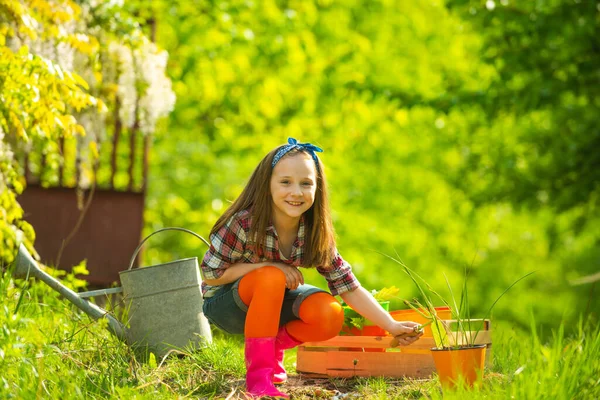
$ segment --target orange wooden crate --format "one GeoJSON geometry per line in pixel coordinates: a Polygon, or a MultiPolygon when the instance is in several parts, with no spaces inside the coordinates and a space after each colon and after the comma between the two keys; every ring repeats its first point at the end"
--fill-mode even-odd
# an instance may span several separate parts
{"type": "Polygon", "coordinates": [[[430,350],[434,345],[433,338],[422,338],[410,346],[392,349],[389,347],[393,337],[365,336],[337,336],[327,341],[306,343],[298,348],[296,369],[298,373],[320,375],[334,377],[352,377],[357,376],[366,377],[375,376],[398,377],[427,378],[436,370],[433,361],[430,350]],[[386,352],[372,352],[348,350],[357,348],[366,349],[384,349],[386,352]]]}
{"type": "MultiPolygon", "coordinates": [[[[391,348],[392,336],[337,336],[327,341],[305,343],[298,348],[296,369],[297,373],[331,377],[375,377],[379,376],[390,377],[430,378],[435,371],[435,367],[430,349],[435,345],[432,337],[423,337],[412,345],[403,347],[391,348]],[[368,349],[380,349],[379,352],[372,352],[368,349]],[[363,351],[356,351],[357,347],[363,351]]],[[[476,344],[486,344],[488,348],[485,365],[489,366],[491,349],[491,330],[487,329],[480,331],[476,340],[476,344]]]]}

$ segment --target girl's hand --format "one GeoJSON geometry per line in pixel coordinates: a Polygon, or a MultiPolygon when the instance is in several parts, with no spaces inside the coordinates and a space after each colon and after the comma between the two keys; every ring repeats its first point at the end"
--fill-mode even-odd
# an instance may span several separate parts
{"type": "Polygon", "coordinates": [[[304,279],[302,274],[298,268],[282,263],[273,263],[272,265],[280,269],[285,274],[286,278],[286,288],[292,290],[296,289],[299,285],[304,284],[304,279]]]}
{"type": "Polygon", "coordinates": [[[418,330],[420,324],[410,321],[395,321],[388,331],[397,340],[399,345],[404,346],[409,345],[413,343],[419,339],[423,334],[422,330],[418,330]]]}

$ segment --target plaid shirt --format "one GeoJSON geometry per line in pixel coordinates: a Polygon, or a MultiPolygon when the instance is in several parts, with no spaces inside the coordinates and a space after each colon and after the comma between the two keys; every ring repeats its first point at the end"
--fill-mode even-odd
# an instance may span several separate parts
{"type": "MultiPolygon", "coordinates": [[[[305,233],[304,218],[301,218],[297,236],[292,248],[291,256],[288,260],[280,253],[277,232],[272,224],[267,228],[266,237],[266,245],[263,257],[259,257],[250,246],[246,246],[251,224],[251,216],[248,210],[242,210],[235,215],[217,232],[210,235],[211,246],[202,260],[201,269],[204,279],[218,279],[231,264],[240,263],[257,263],[267,261],[279,262],[298,267],[302,266],[304,253],[305,233]]],[[[336,249],[334,257],[330,265],[317,267],[317,271],[327,280],[329,289],[334,296],[358,288],[360,284],[352,272],[351,267],[339,254],[336,249]]],[[[219,286],[210,286],[203,282],[202,291],[205,297],[210,297],[218,290],[219,286]]]]}

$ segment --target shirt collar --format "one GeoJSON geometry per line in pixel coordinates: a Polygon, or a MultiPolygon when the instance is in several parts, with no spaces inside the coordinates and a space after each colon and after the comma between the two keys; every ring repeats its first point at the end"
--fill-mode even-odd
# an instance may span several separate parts
{"type": "MultiPolygon", "coordinates": [[[[302,214],[299,224],[297,236],[295,244],[299,247],[304,245],[305,239],[305,216],[303,215],[302,214]]],[[[267,231],[270,231],[277,235],[276,230],[272,221],[271,220],[269,224],[267,227],[267,231]]]]}

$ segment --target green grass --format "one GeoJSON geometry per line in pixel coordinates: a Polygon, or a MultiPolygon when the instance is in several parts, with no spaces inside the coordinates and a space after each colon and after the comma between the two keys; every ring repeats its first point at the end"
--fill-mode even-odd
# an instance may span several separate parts
{"type": "MultiPolygon", "coordinates": [[[[184,357],[140,363],[131,350],[108,333],[103,323],[93,321],[42,283],[32,281],[25,288],[23,282],[14,282],[5,273],[0,281],[0,399],[102,399],[106,398],[133,399],[226,398],[241,399],[244,385],[243,339],[238,336],[230,336],[214,331],[214,344],[201,351],[189,353],[184,357]]],[[[566,331],[559,324],[548,340],[540,339],[533,318],[529,332],[516,331],[509,322],[495,323],[492,367],[487,371],[483,385],[470,389],[460,388],[453,392],[442,392],[437,380],[412,380],[377,378],[333,379],[305,379],[294,375],[295,351],[286,352],[286,364],[292,376],[291,383],[282,388],[296,399],[326,398],[365,399],[480,399],[600,399],[600,328],[582,323],[566,331]]]]}

